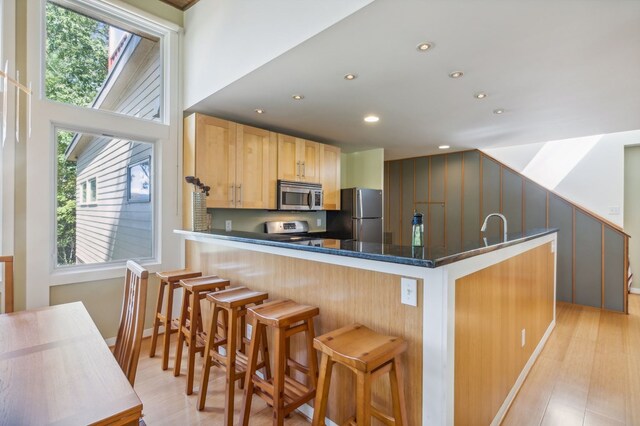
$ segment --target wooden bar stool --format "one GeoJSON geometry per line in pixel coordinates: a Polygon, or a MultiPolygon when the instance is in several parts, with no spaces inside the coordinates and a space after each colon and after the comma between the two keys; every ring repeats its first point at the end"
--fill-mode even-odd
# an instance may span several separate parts
{"type": "Polygon", "coordinates": [[[286,416],[298,407],[312,399],[315,395],[317,383],[317,356],[313,346],[314,333],[313,318],[319,314],[319,308],[311,306],[298,304],[287,299],[270,302],[248,309],[248,314],[252,323],[252,334],[248,358],[244,395],[241,413],[243,426],[248,426],[252,397],[254,393],[262,398],[273,407],[273,425],[282,425],[286,416]],[[274,331],[273,343],[274,347],[274,366],[273,379],[262,379],[255,374],[257,367],[258,351],[265,335],[266,327],[271,327],[274,331]],[[301,332],[305,333],[307,350],[308,366],[304,366],[289,357],[289,340],[291,336],[301,332]],[[308,385],[301,383],[289,375],[291,368],[308,376],[308,385]]]}
{"type": "Polygon", "coordinates": [[[180,376],[183,344],[186,343],[188,347],[187,382],[186,389],[186,394],[190,396],[193,392],[194,369],[195,359],[195,353],[204,353],[205,345],[205,337],[201,327],[203,327],[200,306],[200,301],[206,297],[207,293],[224,289],[230,285],[230,281],[216,276],[206,276],[195,278],[185,279],[180,281],[180,285],[184,290],[183,300],[178,329],[178,340],[176,352],[176,359],[174,369],[174,376],[180,376]]]}
{"type": "Polygon", "coordinates": [[[345,424],[370,426],[372,415],[387,425],[401,426],[407,426],[406,407],[402,374],[402,365],[399,357],[407,349],[407,343],[401,338],[381,335],[359,324],[353,324],[314,338],[314,347],[322,352],[318,389],[314,407],[313,426],[324,425],[330,381],[333,364],[338,363],[344,365],[356,374],[356,416],[349,419],[345,424]],[[393,406],[393,417],[389,416],[372,406],[371,401],[371,385],[373,381],[385,373],[389,373],[393,406]]]}
{"type": "Polygon", "coordinates": [[[177,317],[174,325],[174,318],[172,318],[173,296],[174,291],[180,287],[179,280],[191,278],[199,277],[203,274],[185,269],[173,271],[159,272],[155,273],[160,280],[160,284],[154,319],[150,353],[150,357],[155,357],[159,328],[161,324],[164,328],[164,333],[162,357],[162,370],[168,370],[168,364],[171,334],[178,332],[177,323],[177,317]],[[167,303],[164,315],[162,312],[162,308],[165,289],[167,293],[167,303]]]}
{"type": "MultiPolygon", "coordinates": [[[[208,294],[207,298],[212,304],[211,325],[207,334],[206,345],[198,404],[199,411],[204,409],[211,365],[215,365],[224,369],[226,374],[225,407],[225,425],[233,426],[235,381],[241,380],[241,385],[244,380],[248,360],[244,352],[245,344],[251,342],[245,336],[246,331],[245,318],[248,305],[261,305],[268,297],[268,293],[255,291],[245,287],[236,287],[208,294]],[[226,312],[228,320],[228,327],[223,330],[223,335],[219,334],[218,314],[226,312]],[[225,355],[219,354],[219,347],[224,347],[225,355]]],[[[271,379],[271,374],[267,349],[266,330],[264,330],[260,346],[261,356],[260,362],[256,364],[256,369],[264,369],[265,380],[271,379]]]]}

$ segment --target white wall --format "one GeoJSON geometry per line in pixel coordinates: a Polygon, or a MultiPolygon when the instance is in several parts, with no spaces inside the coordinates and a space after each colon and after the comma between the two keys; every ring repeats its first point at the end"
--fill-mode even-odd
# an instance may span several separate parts
{"type": "MultiPolygon", "coordinates": [[[[563,172],[564,177],[553,187],[548,188],[564,197],[620,226],[624,226],[624,146],[640,145],[640,130],[632,131],[602,135],[575,165],[569,170],[563,172]],[[611,207],[618,207],[619,214],[611,213],[611,207]]],[[[545,186],[543,181],[535,176],[526,166],[546,149],[553,149],[562,145],[564,141],[552,141],[550,142],[491,149],[485,149],[484,152],[525,175],[535,181],[545,186]]],[[[542,168],[539,172],[551,174],[557,172],[562,163],[570,163],[571,154],[564,153],[567,162],[547,161],[546,170],[542,168]]],[[[589,142],[585,137],[585,143],[589,142]]]]}
{"type": "Polygon", "coordinates": [[[184,21],[184,104],[186,110],[212,94],[358,10],[373,0],[325,0],[321,1],[307,0],[276,0],[266,1],[244,0],[201,0],[185,12],[184,21]]]}
{"type": "Polygon", "coordinates": [[[624,183],[625,187],[624,228],[632,237],[629,242],[629,254],[631,267],[634,272],[633,288],[640,292],[640,192],[640,146],[625,148],[625,172],[624,183]]]}

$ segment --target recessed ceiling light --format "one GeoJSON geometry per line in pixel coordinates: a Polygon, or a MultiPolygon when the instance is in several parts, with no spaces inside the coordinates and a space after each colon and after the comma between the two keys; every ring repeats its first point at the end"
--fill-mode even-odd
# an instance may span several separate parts
{"type": "Polygon", "coordinates": [[[345,80],[350,80],[348,81],[355,80],[358,76],[356,74],[348,73],[350,74],[346,74],[344,77],[345,80]]]}
{"type": "Polygon", "coordinates": [[[479,92],[474,95],[474,97],[477,99],[483,99],[487,97],[487,94],[483,92],[479,92]]]}
{"type": "Polygon", "coordinates": [[[448,149],[451,147],[448,145],[442,145],[438,146],[438,148],[444,150],[444,149],[448,149]]]}
{"type": "Polygon", "coordinates": [[[364,117],[364,121],[370,123],[374,123],[379,121],[379,117],[374,115],[369,115],[364,117]]]}
{"type": "Polygon", "coordinates": [[[260,114],[262,114],[266,112],[262,109],[257,108],[258,109],[253,110],[257,113],[260,114]]]}
{"type": "Polygon", "coordinates": [[[497,114],[502,114],[504,113],[504,109],[496,109],[492,111],[494,112],[492,113],[497,114]]]}
{"type": "Polygon", "coordinates": [[[430,42],[424,42],[417,45],[417,50],[421,52],[425,52],[433,48],[434,46],[434,44],[430,42]]]}
{"type": "Polygon", "coordinates": [[[463,76],[465,74],[461,71],[456,71],[449,73],[449,77],[452,78],[459,78],[463,76]]]}
{"type": "Polygon", "coordinates": [[[291,97],[295,100],[300,100],[304,99],[304,95],[296,94],[291,97]]]}

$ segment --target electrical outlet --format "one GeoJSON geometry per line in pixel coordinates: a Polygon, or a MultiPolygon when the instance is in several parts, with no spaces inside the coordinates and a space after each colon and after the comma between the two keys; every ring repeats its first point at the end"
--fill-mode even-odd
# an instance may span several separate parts
{"type": "Polygon", "coordinates": [[[322,219],[318,218],[316,221],[316,225],[317,227],[321,227],[322,225],[322,219]]]}
{"type": "Polygon", "coordinates": [[[416,279],[401,277],[401,303],[412,306],[417,306],[417,281],[416,279]]]}
{"type": "Polygon", "coordinates": [[[620,207],[618,206],[609,206],[609,215],[620,215],[620,207]]]}
{"type": "Polygon", "coordinates": [[[522,329],[521,334],[521,347],[523,347],[524,349],[526,342],[526,329],[522,329]]]}
{"type": "Polygon", "coordinates": [[[232,220],[226,220],[225,223],[225,231],[229,232],[232,231],[232,220]]]}

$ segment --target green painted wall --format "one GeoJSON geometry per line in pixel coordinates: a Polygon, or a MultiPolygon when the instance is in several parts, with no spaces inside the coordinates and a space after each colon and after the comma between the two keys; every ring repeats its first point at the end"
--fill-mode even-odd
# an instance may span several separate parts
{"type": "Polygon", "coordinates": [[[375,149],[371,150],[349,153],[341,153],[341,188],[359,187],[377,189],[383,189],[384,179],[384,149],[375,149]]]}

